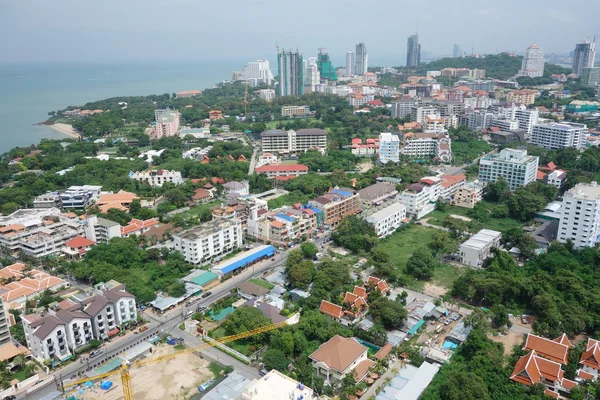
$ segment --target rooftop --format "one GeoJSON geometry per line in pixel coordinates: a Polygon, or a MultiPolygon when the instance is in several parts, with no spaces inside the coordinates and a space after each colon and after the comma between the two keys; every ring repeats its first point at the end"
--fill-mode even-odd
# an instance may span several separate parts
{"type": "Polygon", "coordinates": [[[190,240],[196,240],[210,235],[218,231],[228,229],[235,226],[239,227],[241,223],[239,220],[234,218],[235,219],[220,219],[211,221],[199,226],[183,231],[177,233],[172,236],[179,237],[183,239],[190,240]]]}
{"type": "Polygon", "coordinates": [[[359,196],[363,200],[373,200],[392,193],[397,190],[394,184],[384,183],[380,182],[369,186],[358,191],[359,196]]]}
{"type": "Polygon", "coordinates": [[[252,381],[246,388],[241,399],[272,400],[282,400],[297,399],[312,400],[317,398],[313,394],[313,390],[305,386],[276,370],[272,370],[260,379],[252,381]]]}
{"type": "Polygon", "coordinates": [[[565,196],[569,196],[577,198],[593,200],[600,200],[600,188],[594,180],[590,183],[579,183],[565,193],[565,196]]]}
{"type": "Polygon", "coordinates": [[[320,346],[318,349],[309,356],[313,360],[321,362],[325,364],[329,367],[341,372],[345,371],[358,358],[365,352],[368,351],[366,347],[360,344],[352,338],[346,338],[336,335],[328,341],[320,346]]]}

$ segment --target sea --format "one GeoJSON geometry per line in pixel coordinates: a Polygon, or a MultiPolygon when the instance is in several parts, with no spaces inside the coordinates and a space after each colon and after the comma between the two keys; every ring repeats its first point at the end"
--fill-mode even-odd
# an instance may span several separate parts
{"type": "Polygon", "coordinates": [[[26,146],[39,143],[42,138],[60,139],[64,136],[44,125],[35,125],[48,119],[48,112],[62,109],[68,106],[78,106],[89,102],[117,96],[146,95],[178,92],[184,90],[211,88],[217,83],[231,78],[231,72],[242,69],[247,60],[228,60],[224,61],[157,62],[113,63],[5,64],[0,66],[0,146],[0,155],[17,146],[26,146]]]}

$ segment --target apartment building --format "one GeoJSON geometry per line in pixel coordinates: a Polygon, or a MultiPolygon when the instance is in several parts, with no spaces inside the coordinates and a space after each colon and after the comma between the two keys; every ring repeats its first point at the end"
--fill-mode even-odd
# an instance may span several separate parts
{"type": "Polygon", "coordinates": [[[498,128],[502,131],[508,131],[517,130],[519,127],[519,123],[516,119],[494,118],[491,122],[490,126],[498,128]]]}
{"type": "Polygon", "coordinates": [[[159,139],[163,137],[173,136],[177,135],[179,129],[180,123],[180,115],[178,111],[173,111],[166,109],[168,110],[159,110],[163,111],[157,115],[155,110],[155,116],[159,115],[155,122],[153,129],[152,135],[155,139],[159,139]]]}
{"type": "Polygon", "coordinates": [[[403,141],[401,149],[401,153],[415,158],[422,157],[429,157],[437,159],[443,162],[448,162],[452,160],[451,145],[451,140],[449,136],[443,133],[424,132],[418,133],[406,133],[403,137],[403,141]]]}
{"type": "Polygon", "coordinates": [[[500,177],[505,178],[509,185],[510,190],[513,191],[520,187],[535,181],[539,162],[539,157],[527,155],[527,150],[504,149],[498,153],[486,156],[480,159],[478,180],[482,182],[494,182],[500,177]]]}
{"type": "Polygon", "coordinates": [[[365,140],[365,143],[363,143],[363,140],[359,138],[352,138],[352,154],[356,156],[363,157],[370,157],[379,154],[380,138],[370,138],[365,140]]]}
{"type": "Polygon", "coordinates": [[[322,224],[320,221],[323,217],[323,212],[312,207],[295,207],[285,207],[267,212],[254,212],[248,220],[248,229],[247,234],[260,240],[273,242],[282,245],[286,246],[303,238],[311,238],[316,234],[317,230],[322,224]],[[321,214],[321,218],[317,218],[317,214],[321,214]]]}
{"type": "Polygon", "coordinates": [[[254,212],[262,214],[268,210],[267,201],[252,197],[242,198],[231,199],[231,200],[217,208],[214,208],[212,214],[213,219],[230,219],[235,218],[240,220],[243,229],[245,232],[248,221],[254,212]]]}
{"type": "Polygon", "coordinates": [[[360,202],[360,198],[358,192],[347,188],[339,188],[331,191],[308,202],[310,205],[324,213],[324,224],[331,226],[335,226],[343,217],[350,215],[355,215],[361,211],[360,202]]]}
{"type": "Polygon", "coordinates": [[[483,190],[483,185],[476,181],[474,182],[469,182],[459,187],[454,196],[452,202],[456,206],[468,208],[474,208],[475,204],[476,204],[482,200],[483,190]]]}
{"type": "Polygon", "coordinates": [[[291,130],[286,132],[281,130],[276,130],[266,131],[261,134],[263,152],[276,153],[293,153],[304,152],[308,150],[318,150],[324,153],[327,147],[327,132],[321,129],[301,129],[297,131],[291,130]]]}
{"type": "Polygon", "coordinates": [[[474,267],[480,267],[487,258],[490,257],[492,249],[500,246],[501,232],[499,232],[487,229],[482,229],[459,246],[459,251],[461,263],[467,265],[474,267]]]}
{"type": "Polygon", "coordinates": [[[137,317],[136,301],[135,296],[127,292],[121,286],[110,290],[104,291],[103,295],[108,299],[113,306],[116,319],[117,326],[119,326],[130,321],[136,321],[137,317]]]}
{"type": "Polygon", "coordinates": [[[356,108],[366,105],[370,102],[374,101],[375,99],[375,95],[373,94],[357,93],[350,93],[347,98],[351,106],[352,106],[356,108]]]}
{"type": "Polygon", "coordinates": [[[391,111],[392,115],[392,118],[399,119],[403,119],[407,117],[410,117],[412,108],[417,106],[419,100],[415,99],[400,99],[400,100],[393,102],[391,111]]]}
{"type": "Polygon", "coordinates": [[[113,237],[121,237],[121,227],[119,223],[112,221],[94,215],[90,215],[84,222],[84,227],[85,237],[98,243],[108,243],[113,237]]]}
{"type": "Polygon", "coordinates": [[[463,174],[459,174],[455,175],[445,175],[441,177],[441,181],[440,183],[442,187],[441,197],[445,199],[449,200],[453,199],[455,194],[461,186],[462,187],[466,182],[466,176],[463,174]]]}
{"type": "Polygon", "coordinates": [[[490,111],[484,110],[474,110],[465,114],[464,114],[459,117],[459,125],[467,126],[470,130],[480,131],[488,128],[491,126],[492,122],[496,115],[490,111]]]}
{"type": "Polygon", "coordinates": [[[440,117],[440,113],[438,107],[431,105],[422,105],[420,106],[415,106],[411,107],[410,119],[412,122],[423,123],[425,116],[430,116],[438,118],[440,117]]]}
{"type": "Polygon", "coordinates": [[[558,240],[564,244],[567,240],[572,240],[575,248],[594,247],[600,240],[600,186],[595,182],[589,183],[579,183],[574,187],[565,192],[563,196],[562,206],[560,210],[561,214],[558,233],[558,240]]]}
{"type": "Polygon", "coordinates": [[[521,104],[521,105],[515,107],[514,114],[515,118],[518,122],[518,128],[525,131],[531,135],[534,125],[538,123],[539,117],[539,112],[538,108],[528,109],[525,105],[521,104]]]}
{"type": "Polygon", "coordinates": [[[409,216],[415,219],[420,219],[424,216],[435,210],[435,203],[442,194],[442,187],[440,183],[440,179],[431,177],[420,179],[420,182],[410,185],[405,191],[401,193],[399,200],[406,208],[406,211],[409,216]]]}
{"type": "Polygon", "coordinates": [[[534,103],[537,95],[539,91],[528,89],[524,89],[520,90],[515,90],[511,91],[506,95],[506,99],[507,103],[519,103],[527,106],[534,103]]]}
{"type": "Polygon", "coordinates": [[[569,122],[553,123],[538,124],[534,125],[531,135],[528,141],[532,144],[541,147],[549,149],[557,149],[571,147],[571,148],[582,149],[588,141],[589,131],[585,124],[569,122]]]}
{"type": "Polygon", "coordinates": [[[165,183],[169,182],[176,185],[183,184],[184,180],[182,177],[181,172],[177,171],[161,170],[151,170],[149,171],[131,171],[129,174],[129,178],[133,179],[140,182],[145,182],[152,186],[156,186],[161,187],[165,183]]]}
{"type": "Polygon", "coordinates": [[[233,181],[223,184],[223,187],[228,196],[233,197],[240,197],[245,196],[249,194],[249,185],[248,181],[233,181]]]}
{"type": "Polygon", "coordinates": [[[313,115],[308,105],[298,106],[293,105],[291,106],[282,106],[281,111],[281,117],[290,117],[292,118],[297,117],[308,117],[313,115]]]}
{"type": "Polygon", "coordinates": [[[303,175],[307,174],[309,169],[306,165],[300,164],[284,165],[275,164],[277,165],[264,165],[255,169],[255,173],[264,174],[269,178],[278,180],[289,179],[303,175]]]}
{"type": "Polygon", "coordinates": [[[38,196],[35,198],[33,203],[33,207],[37,209],[40,208],[56,208],[61,209],[62,207],[61,197],[59,192],[49,192],[38,196]]]}
{"type": "Polygon", "coordinates": [[[369,210],[365,216],[365,220],[374,226],[376,232],[378,237],[382,238],[394,233],[397,228],[406,220],[406,208],[403,204],[393,201],[391,202],[387,202],[373,209],[369,210]]]}
{"type": "Polygon", "coordinates": [[[451,100],[440,100],[434,103],[437,107],[439,111],[441,117],[449,117],[449,116],[462,114],[464,111],[464,103],[459,101],[451,100]]]}
{"type": "MultiPolygon", "coordinates": [[[[2,299],[0,297],[0,346],[11,341],[10,331],[9,327],[8,310],[4,306],[2,299]]],[[[1,294],[1,289],[0,292],[1,294]]]]}
{"type": "Polygon", "coordinates": [[[67,330],[65,322],[53,315],[41,316],[34,314],[20,315],[23,325],[25,338],[27,346],[35,357],[40,361],[51,359],[55,359],[59,361],[66,361],[72,354],[67,341],[67,330]]]}
{"type": "Polygon", "coordinates": [[[213,259],[222,256],[243,245],[241,220],[235,219],[223,219],[215,220],[193,228],[173,234],[173,249],[180,252],[184,257],[186,261],[195,264],[202,264],[208,262],[213,259]]]}
{"type": "Polygon", "coordinates": [[[89,206],[100,197],[102,186],[83,185],[85,186],[72,186],[65,191],[60,193],[62,208],[84,209],[89,206]]]}
{"type": "Polygon", "coordinates": [[[384,182],[379,182],[364,188],[358,191],[361,203],[362,208],[364,209],[380,205],[386,201],[392,198],[398,194],[398,192],[396,188],[396,184],[384,182]]]}
{"type": "Polygon", "coordinates": [[[379,137],[379,161],[384,164],[388,162],[392,162],[396,163],[399,162],[400,146],[400,141],[399,136],[391,133],[381,133],[379,137]]]}
{"type": "Polygon", "coordinates": [[[259,90],[259,97],[263,100],[270,102],[275,98],[276,94],[274,89],[263,89],[259,90]]]}

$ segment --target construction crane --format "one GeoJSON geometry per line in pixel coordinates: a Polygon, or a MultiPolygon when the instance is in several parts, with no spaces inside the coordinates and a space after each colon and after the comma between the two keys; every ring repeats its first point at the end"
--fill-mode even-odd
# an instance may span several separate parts
{"type": "Polygon", "coordinates": [[[288,37],[281,42],[276,42],[277,53],[279,54],[280,52],[280,46],[282,45],[290,39],[294,38],[294,35],[292,35],[288,37]]]}
{"type": "Polygon", "coordinates": [[[120,375],[123,388],[124,400],[133,400],[133,395],[130,371],[132,367],[141,367],[158,362],[167,361],[178,357],[182,355],[192,353],[207,348],[213,347],[219,344],[227,343],[233,341],[246,338],[254,335],[270,331],[291,324],[287,320],[275,324],[269,325],[235,335],[227,336],[221,338],[213,342],[206,343],[199,346],[186,349],[173,353],[166,354],[155,358],[144,361],[137,360],[132,365],[128,365],[125,360],[121,367],[117,370],[70,382],[65,384],[60,380],[58,389],[64,393],[65,389],[77,386],[86,382],[99,380],[119,374],[120,375]]]}
{"type": "Polygon", "coordinates": [[[318,48],[319,54],[322,54],[322,50],[325,50],[327,48],[318,48]]]}
{"type": "Polygon", "coordinates": [[[244,115],[247,119],[247,107],[248,103],[247,99],[248,95],[248,88],[249,82],[250,81],[246,80],[245,85],[245,91],[243,103],[244,105],[244,115]]]}

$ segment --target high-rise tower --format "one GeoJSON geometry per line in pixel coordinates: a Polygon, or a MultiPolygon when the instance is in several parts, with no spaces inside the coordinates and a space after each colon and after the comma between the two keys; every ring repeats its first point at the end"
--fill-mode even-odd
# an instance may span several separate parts
{"type": "Polygon", "coordinates": [[[583,71],[583,68],[589,68],[594,66],[596,50],[595,52],[595,42],[589,43],[591,42],[585,42],[576,44],[573,61],[573,74],[581,75],[583,71]]]}
{"type": "Polygon", "coordinates": [[[367,51],[366,47],[364,43],[360,43],[356,45],[356,50],[355,69],[354,73],[357,75],[363,75],[368,72],[368,58],[367,51]]]}
{"type": "Polygon", "coordinates": [[[418,33],[413,35],[409,36],[407,43],[407,67],[415,67],[419,65],[420,61],[421,45],[420,47],[418,33]]]}
{"type": "Polygon", "coordinates": [[[346,70],[345,74],[348,75],[354,75],[355,73],[355,57],[354,52],[350,51],[348,51],[346,55],[346,70]]]}
{"type": "Polygon", "coordinates": [[[543,52],[540,46],[535,43],[533,43],[526,51],[522,64],[521,70],[518,72],[518,76],[525,76],[534,78],[537,77],[542,77],[544,72],[544,66],[545,64],[543,52]]]}
{"type": "Polygon", "coordinates": [[[278,61],[279,83],[278,91],[280,96],[293,96],[302,95],[304,92],[304,72],[302,55],[297,51],[295,52],[282,50],[282,52],[278,54],[278,61]]]}

